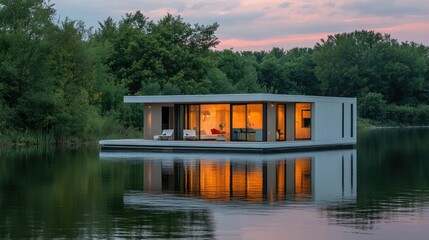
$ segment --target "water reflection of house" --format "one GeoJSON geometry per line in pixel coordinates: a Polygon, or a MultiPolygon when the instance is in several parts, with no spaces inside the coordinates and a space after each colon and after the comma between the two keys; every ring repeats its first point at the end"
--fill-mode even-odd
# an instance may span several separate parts
{"type": "Polygon", "coordinates": [[[304,200],[327,201],[348,198],[354,198],[356,194],[356,150],[341,150],[302,154],[275,155],[273,159],[258,161],[253,160],[215,159],[211,158],[187,159],[178,158],[161,160],[144,160],[143,192],[162,192],[187,194],[211,201],[218,201],[225,202],[239,200],[250,202],[269,202],[287,200],[304,200]]]}

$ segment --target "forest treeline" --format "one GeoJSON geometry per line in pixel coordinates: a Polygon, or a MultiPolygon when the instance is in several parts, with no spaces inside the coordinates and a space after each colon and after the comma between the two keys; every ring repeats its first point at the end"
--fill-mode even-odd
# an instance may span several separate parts
{"type": "Polygon", "coordinates": [[[216,35],[217,23],[209,25],[189,24],[180,17],[168,14],[158,21],[150,20],[139,11],[127,14],[118,22],[110,18],[99,22],[99,27],[87,29],[82,21],[68,19],[58,20],[54,7],[44,0],[0,0],[0,140],[19,142],[35,142],[35,138],[29,136],[40,136],[54,142],[90,140],[108,136],[121,136],[141,132],[143,114],[141,106],[123,103],[123,95],[192,94],[225,93],[275,93],[358,97],[359,117],[384,124],[429,125],[429,47],[411,42],[399,42],[388,35],[365,30],[332,35],[322,40],[312,48],[295,48],[288,50],[274,48],[270,51],[252,51],[216,50],[219,40],[216,35]]]}

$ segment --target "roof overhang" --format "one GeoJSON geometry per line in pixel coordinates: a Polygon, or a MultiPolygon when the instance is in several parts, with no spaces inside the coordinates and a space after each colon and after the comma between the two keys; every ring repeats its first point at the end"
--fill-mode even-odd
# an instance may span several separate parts
{"type": "Polygon", "coordinates": [[[344,102],[348,102],[352,103],[356,102],[356,98],[329,97],[323,96],[292,95],[270,94],[210,94],[206,95],[165,95],[143,96],[124,96],[124,102],[127,103],[171,103],[180,104],[203,103],[239,103],[274,102],[344,102]]]}

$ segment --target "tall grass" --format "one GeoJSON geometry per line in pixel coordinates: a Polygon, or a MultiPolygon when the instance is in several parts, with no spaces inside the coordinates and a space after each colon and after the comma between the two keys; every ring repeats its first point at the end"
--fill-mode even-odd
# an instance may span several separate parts
{"type": "Polygon", "coordinates": [[[0,146],[29,146],[52,145],[71,145],[94,144],[98,144],[98,141],[102,139],[135,138],[143,138],[143,131],[132,127],[125,127],[113,118],[106,118],[101,121],[95,122],[82,129],[75,134],[71,134],[67,132],[56,133],[55,135],[53,131],[47,132],[23,130],[8,130],[8,129],[0,131],[0,146]]]}
{"type": "Polygon", "coordinates": [[[13,145],[17,146],[24,145],[29,146],[34,145],[51,144],[55,143],[55,141],[52,134],[39,132],[22,131],[14,130],[6,130],[0,133],[0,145],[4,146],[7,145],[13,145]]]}

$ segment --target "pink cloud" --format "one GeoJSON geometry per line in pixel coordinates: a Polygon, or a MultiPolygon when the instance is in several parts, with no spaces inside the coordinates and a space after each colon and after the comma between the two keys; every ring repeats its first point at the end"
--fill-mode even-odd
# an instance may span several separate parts
{"type": "Polygon", "coordinates": [[[410,42],[410,41],[427,45],[429,45],[429,39],[427,38],[427,34],[429,31],[429,23],[427,22],[413,22],[415,23],[410,23],[380,28],[374,29],[374,31],[391,34],[392,38],[398,39],[400,41],[406,41],[410,42]]]}
{"type": "Polygon", "coordinates": [[[429,23],[427,22],[413,22],[415,23],[410,23],[392,26],[380,28],[376,29],[376,31],[386,32],[390,33],[405,32],[407,32],[426,31],[426,34],[429,30],[429,23]]]}
{"type": "Polygon", "coordinates": [[[290,49],[296,47],[313,47],[320,39],[325,38],[330,34],[326,33],[320,33],[318,34],[311,34],[293,35],[285,37],[275,38],[269,38],[258,40],[229,39],[221,40],[220,44],[218,45],[217,49],[232,49],[237,51],[244,50],[251,50],[255,51],[262,50],[270,50],[274,47],[280,47],[286,49],[290,49]]]}
{"type": "Polygon", "coordinates": [[[209,24],[217,21],[220,25],[216,35],[222,40],[217,49],[252,50],[269,50],[276,46],[288,49],[295,47],[313,47],[321,38],[325,38],[330,34],[366,29],[389,34],[401,41],[412,41],[429,45],[429,39],[426,35],[429,30],[429,17],[426,13],[428,8],[427,0],[389,1],[383,1],[384,5],[375,0],[367,1],[345,0],[215,0],[208,1],[194,0],[152,0],[148,1],[126,0],[99,0],[95,1],[81,0],[76,0],[71,3],[65,0],[53,0],[60,15],[84,20],[90,26],[98,26],[98,22],[106,19],[109,15],[118,21],[127,13],[133,13],[137,10],[141,10],[144,15],[155,21],[169,13],[182,16],[186,22],[192,23],[209,24]],[[372,12],[366,12],[370,7],[374,8],[372,12]],[[395,10],[392,14],[389,10],[395,10]],[[249,40],[258,38],[261,40],[249,40]]]}
{"type": "MultiPolygon", "coordinates": [[[[322,39],[326,39],[328,35],[336,34],[341,32],[336,32],[334,33],[301,34],[275,38],[266,38],[258,40],[250,40],[234,38],[226,39],[221,39],[220,43],[216,48],[220,50],[225,49],[232,49],[236,51],[242,51],[247,50],[251,51],[270,50],[274,47],[278,47],[286,49],[290,49],[296,47],[314,47],[314,45],[322,39]]],[[[429,23],[425,22],[412,22],[414,23],[409,23],[376,28],[365,28],[368,30],[372,30],[376,32],[392,34],[392,38],[396,38],[400,41],[412,41],[418,43],[422,43],[429,46],[429,40],[426,35],[429,30],[429,23]]],[[[362,29],[354,29],[349,31],[350,32],[362,29]]]]}
{"type": "Polygon", "coordinates": [[[177,15],[180,13],[174,8],[160,8],[155,10],[149,11],[149,16],[151,16],[155,18],[161,18],[168,14],[169,13],[173,15],[177,15]]]}

